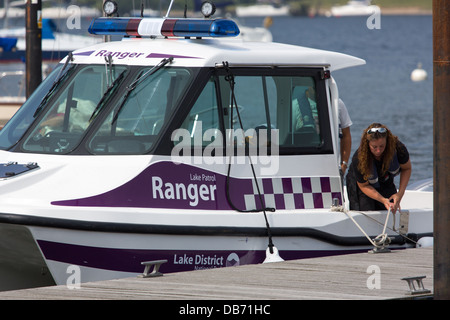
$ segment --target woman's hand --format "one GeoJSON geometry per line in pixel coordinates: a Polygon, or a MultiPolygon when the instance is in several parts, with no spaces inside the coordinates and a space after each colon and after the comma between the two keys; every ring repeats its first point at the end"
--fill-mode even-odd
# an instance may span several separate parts
{"type": "Polygon", "coordinates": [[[400,205],[401,198],[402,198],[400,194],[398,193],[395,194],[393,194],[389,199],[390,203],[394,205],[392,207],[392,211],[395,215],[396,212],[401,210],[400,205]]]}
{"type": "Polygon", "coordinates": [[[390,198],[389,199],[387,198],[382,198],[384,199],[380,202],[382,202],[386,209],[387,210],[391,210],[394,214],[395,212],[395,207],[394,203],[389,200],[393,197],[390,198]]]}

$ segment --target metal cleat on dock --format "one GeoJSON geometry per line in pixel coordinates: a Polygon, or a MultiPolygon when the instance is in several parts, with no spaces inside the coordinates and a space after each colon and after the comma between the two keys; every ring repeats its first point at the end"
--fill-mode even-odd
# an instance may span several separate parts
{"type": "Polygon", "coordinates": [[[373,249],[368,251],[370,253],[388,253],[392,251],[388,248],[388,247],[392,240],[391,238],[386,235],[385,233],[378,236],[372,240],[374,245],[374,247],[373,249]]]}
{"type": "Polygon", "coordinates": [[[151,277],[155,277],[162,276],[164,275],[160,272],[159,271],[160,265],[167,262],[167,260],[153,260],[155,261],[151,261],[141,262],[141,264],[145,266],[145,268],[143,274],[139,276],[145,278],[151,277]],[[151,272],[150,273],[150,269],[153,265],[153,268],[151,272]]]}
{"type": "Polygon", "coordinates": [[[427,289],[425,289],[422,280],[427,277],[425,276],[418,276],[414,277],[407,277],[400,279],[407,281],[410,290],[410,294],[414,295],[416,294],[420,294],[431,293],[431,291],[427,289]],[[415,284],[417,284],[417,289],[415,284]]]}
{"type": "Polygon", "coordinates": [[[372,254],[381,253],[389,253],[392,251],[389,248],[385,247],[374,247],[374,248],[368,251],[368,253],[374,253],[372,254]]]}

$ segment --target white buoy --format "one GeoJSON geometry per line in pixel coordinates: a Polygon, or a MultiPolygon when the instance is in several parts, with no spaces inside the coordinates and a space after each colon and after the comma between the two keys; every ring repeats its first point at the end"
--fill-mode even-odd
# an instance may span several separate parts
{"type": "Polygon", "coordinates": [[[427,77],[427,72],[423,69],[422,68],[422,64],[420,63],[418,63],[418,65],[416,69],[412,71],[411,76],[411,80],[415,82],[417,82],[425,80],[427,77]]]}
{"type": "Polygon", "coordinates": [[[266,250],[266,258],[263,263],[281,262],[285,260],[279,256],[278,250],[274,245],[272,248],[273,253],[270,252],[270,248],[268,247],[266,250]]]}
{"type": "Polygon", "coordinates": [[[433,237],[423,237],[419,239],[416,244],[416,248],[422,248],[429,247],[433,247],[433,237]]]}

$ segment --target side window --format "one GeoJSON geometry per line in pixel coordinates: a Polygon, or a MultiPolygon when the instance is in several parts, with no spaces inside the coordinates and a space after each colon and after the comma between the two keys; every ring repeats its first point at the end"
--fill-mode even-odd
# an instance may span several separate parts
{"type": "MultiPolygon", "coordinates": [[[[222,101],[223,105],[227,106],[224,118],[226,128],[241,129],[240,120],[246,136],[246,142],[250,142],[254,136],[260,139],[259,132],[264,128],[269,142],[278,144],[280,148],[316,148],[320,146],[322,141],[320,129],[319,112],[314,78],[309,76],[236,76],[234,91],[235,100],[234,110],[230,109],[231,91],[228,84],[224,79],[221,83],[222,101]],[[278,142],[274,141],[270,135],[269,128],[278,132],[278,142]],[[254,130],[253,137],[250,129],[254,130]],[[239,121],[238,112],[240,117],[239,121]]],[[[235,139],[238,144],[239,139],[235,139]]]]}
{"type": "MultiPolygon", "coordinates": [[[[274,130],[276,127],[276,123],[277,91],[273,77],[259,76],[237,76],[235,79],[235,95],[237,106],[242,122],[243,130],[272,127],[274,130]]],[[[236,110],[233,110],[233,119],[228,118],[227,128],[241,128],[238,122],[239,121],[236,110]]],[[[231,109],[229,109],[229,114],[231,114],[231,109]]]]}
{"type": "Polygon", "coordinates": [[[321,142],[320,131],[319,112],[317,103],[316,90],[313,78],[309,77],[300,77],[296,78],[292,78],[291,93],[291,130],[284,141],[284,145],[296,147],[315,147],[319,146],[321,142]]]}
{"type": "MultiPolygon", "coordinates": [[[[218,104],[214,80],[212,78],[206,85],[188,115],[183,122],[181,129],[186,129],[189,136],[190,145],[196,147],[204,147],[208,145],[213,141],[218,138],[220,139],[219,132],[220,128],[219,121],[218,104]]],[[[178,140],[174,142],[177,144],[178,140]]]]}
{"type": "Polygon", "coordinates": [[[330,144],[324,147],[322,134],[328,134],[328,130],[321,130],[320,125],[328,123],[328,113],[325,99],[318,99],[317,92],[318,77],[310,74],[316,71],[301,71],[304,75],[290,75],[287,70],[282,70],[280,75],[273,71],[273,75],[266,75],[268,70],[264,70],[265,75],[253,74],[245,70],[240,74],[236,71],[233,78],[234,86],[229,83],[230,78],[225,75],[221,75],[211,78],[181,125],[171,137],[176,147],[176,154],[183,149],[183,156],[192,151],[190,148],[203,149],[203,153],[209,155],[210,147],[214,148],[218,156],[217,149],[223,147],[222,155],[228,154],[229,141],[232,141],[235,154],[240,155],[256,151],[260,154],[272,154],[277,148],[280,153],[290,154],[307,153],[330,153],[330,144]],[[262,148],[268,148],[265,153],[262,148]]]}
{"type": "Polygon", "coordinates": [[[293,123],[293,127],[294,131],[298,131],[307,128],[313,128],[319,131],[319,127],[317,107],[315,95],[315,91],[313,87],[295,86],[292,90],[292,101],[293,123]]]}
{"type": "Polygon", "coordinates": [[[223,76],[221,79],[221,89],[222,103],[224,110],[225,129],[231,129],[233,136],[227,133],[227,139],[233,139],[235,146],[259,147],[259,145],[270,145],[266,142],[271,140],[271,130],[276,130],[278,125],[277,120],[277,103],[279,94],[277,90],[275,78],[271,76],[261,76],[235,76],[234,92],[232,92],[229,82],[227,82],[223,76]],[[264,136],[260,135],[264,132],[264,136]]]}

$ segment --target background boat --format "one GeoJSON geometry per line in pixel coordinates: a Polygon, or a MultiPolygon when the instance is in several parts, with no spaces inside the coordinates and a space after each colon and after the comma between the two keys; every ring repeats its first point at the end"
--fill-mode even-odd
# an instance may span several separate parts
{"type": "MultiPolygon", "coordinates": [[[[59,32],[54,21],[50,19],[42,19],[42,53],[43,61],[58,61],[65,57],[69,52],[79,48],[95,44],[101,42],[102,38],[93,36],[73,34],[63,32],[59,32]]],[[[13,39],[17,39],[15,46],[6,48],[0,51],[0,63],[20,62],[25,61],[26,43],[26,32],[25,27],[19,27],[17,28],[4,28],[0,30],[0,38],[13,39]]]]}
{"type": "Polygon", "coordinates": [[[376,12],[380,12],[380,7],[375,5],[371,5],[371,0],[350,0],[346,5],[338,6],[332,6],[329,12],[326,12],[326,16],[333,16],[337,17],[350,16],[367,16],[372,14],[376,12]]]}
{"type": "Polygon", "coordinates": [[[278,16],[286,16],[290,14],[290,6],[286,4],[267,3],[269,4],[259,4],[247,6],[237,6],[235,10],[236,10],[236,17],[255,17],[278,16]]]}

